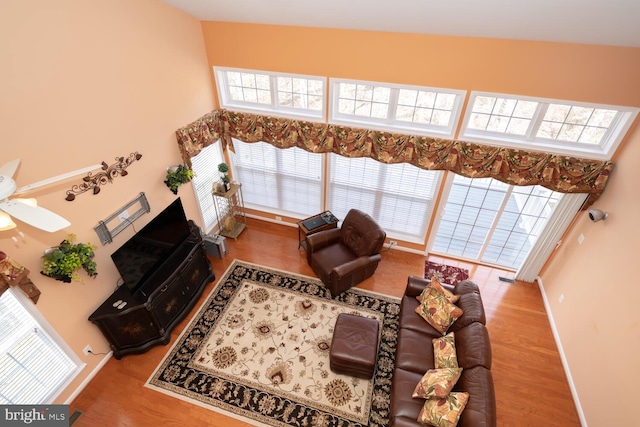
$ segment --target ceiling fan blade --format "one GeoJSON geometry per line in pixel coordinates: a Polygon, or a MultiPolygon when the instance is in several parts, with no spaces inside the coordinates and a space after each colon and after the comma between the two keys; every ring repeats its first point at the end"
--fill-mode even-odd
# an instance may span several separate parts
{"type": "Polygon", "coordinates": [[[0,166],[0,175],[6,176],[9,177],[13,177],[17,169],[20,164],[21,160],[19,158],[0,166]]]}
{"type": "Polygon", "coordinates": [[[38,228],[48,232],[56,232],[72,224],[61,216],[41,207],[29,205],[12,200],[0,201],[0,209],[17,219],[38,228]]]}
{"type": "Polygon", "coordinates": [[[102,166],[98,164],[59,175],[49,178],[27,185],[21,187],[16,189],[14,193],[17,194],[26,192],[40,187],[58,182],[75,176],[81,174],[87,173],[92,171],[101,167],[102,166]]]}

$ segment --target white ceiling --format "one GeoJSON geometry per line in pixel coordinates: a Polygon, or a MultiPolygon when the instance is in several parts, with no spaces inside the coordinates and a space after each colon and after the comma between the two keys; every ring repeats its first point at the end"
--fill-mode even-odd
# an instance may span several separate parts
{"type": "Polygon", "coordinates": [[[203,21],[221,21],[268,24],[414,33],[580,43],[640,47],[640,0],[391,0],[162,0],[203,21]]]}

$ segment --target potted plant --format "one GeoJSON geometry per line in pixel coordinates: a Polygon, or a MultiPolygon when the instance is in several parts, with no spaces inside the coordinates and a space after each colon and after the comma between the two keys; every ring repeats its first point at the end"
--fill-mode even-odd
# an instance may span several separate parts
{"type": "Polygon", "coordinates": [[[167,173],[164,182],[167,186],[173,193],[177,195],[178,187],[183,184],[191,181],[194,176],[194,172],[186,165],[179,165],[175,166],[167,167],[167,173]]]}
{"type": "Polygon", "coordinates": [[[218,171],[223,174],[222,179],[225,191],[229,191],[230,189],[230,178],[228,174],[229,168],[227,164],[223,162],[218,165],[218,171]]]}
{"type": "Polygon", "coordinates": [[[61,242],[58,246],[48,249],[42,257],[41,267],[42,269],[41,274],[45,275],[64,282],[68,283],[74,280],[82,283],[83,281],[77,272],[82,268],[91,277],[97,277],[97,265],[93,260],[95,253],[96,246],[89,243],[74,243],[76,238],[75,234],[69,234],[67,238],[61,242]]]}

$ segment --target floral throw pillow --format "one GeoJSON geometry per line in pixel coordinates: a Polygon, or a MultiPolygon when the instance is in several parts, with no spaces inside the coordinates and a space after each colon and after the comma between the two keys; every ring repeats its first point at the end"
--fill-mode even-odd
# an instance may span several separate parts
{"type": "Polygon", "coordinates": [[[455,342],[454,332],[450,332],[442,337],[432,339],[434,354],[435,368],[459,368],[458,363],[455,342]]]}
{"type": "Polygon", "coordinates": [[[448,301],[443,293],[438,292],[435,288],[430,287],[428,292],[424,295],[420,305],[414,310],[433,327],[442,334],[445,335],[449,327],[463,314],[463,310],[448,301]]]}
{"type": "Polygon", "coordinates": [[[434,288],[439,292],[444,294],[448,301],[452,303],[456,303],[460,299],[460,295],[453,294],[452,292],[442,286],[438,279],[434,275],[431,280],[429,285],[427,285],[420,295],[415,298],[421,302],[424,295],[429,292],[429,288],[434,288]]]}
{"type": "Polygon", "coordinates": [[[426,398],[426,399],[434,397],[443,398],[447,396],[451,391],[460,377],[463,368],[445,368],[443,369],[431,369],[424,375],[415,388],[412,395],[413,398],[426,398]]]}
{"type": "Polygon", "coordinates": [[[440,427],[455,427],[457,424],[469,398],[469,394],[465,392],[453,392],[444,398],[433,398],[426,400],[416,420],[420,423],[440,427]]]}

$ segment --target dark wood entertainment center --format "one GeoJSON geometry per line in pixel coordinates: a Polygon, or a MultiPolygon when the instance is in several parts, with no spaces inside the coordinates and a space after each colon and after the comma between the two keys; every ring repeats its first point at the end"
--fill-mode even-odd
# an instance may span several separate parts
{"type": "Polygon", "coordinates": [[[189,220],[190,233],[186,240],[174,249],[166,259],[138,287],[134,293],[126,286],[121,286],[89,317],[90,321],[96,324],[109,342],[114,356],[118,359],[127,354],[141,353],[158,344],[167,344],[170,339],[170,333],[177,323],[185,317],[196,303],[207,283],[216,279],[208,258],[199,228],[189,220]]]}

